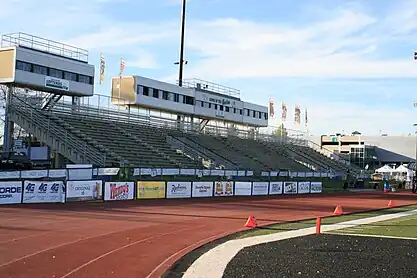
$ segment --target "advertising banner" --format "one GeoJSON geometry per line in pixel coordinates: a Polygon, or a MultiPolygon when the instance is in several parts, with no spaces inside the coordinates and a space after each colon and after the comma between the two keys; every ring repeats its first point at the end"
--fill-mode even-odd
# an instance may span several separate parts
{"type": "Polygon", "coordinates": [[[164,181],[138,181],[137,184],[137,199],[161,199],[165,198],[166,187],[164,181]]]}
{"type": "Polygon", "coordinates": [[[216,181],[215,183],[214,196],[233,196],[233,181],[216,181]]]}
{"type": "Polygon", "coordinates": [[[4,181],[0,182],[0,204],[16,204],[21,203],[22,197],[22,182],[20,181],[4,181]]]}
{"type": "Polygon", "coordinates": [[[252,185],[252,195],[256,196],[257,195],[268,195],[268,191],[269,183],[267,182],[253,182],[252,185]]]}
{"type": "Polygon", "coordinates": [[[23,199],[23,203],[50,203],[65,202],[64,185],[63,181],[30,181],[26,180],[24,182],[23,199]]]}
{"type": "Polygon", "coordinates": [[[308,181],[299,181],[298,184],[298,194],[305,194],[310,193],[310,182],[308,181]]]}
{"type": "Polygon", "coordinates": [[[322,182],[311,182],[310,191],[312,193],[322,193],[323,189],[322,186],[322,182]]]}
{"type": "Polygon", "coordinates": [[[284,182],[284,194],[297,194],[297,182],[295,181],[288,181],[284,182]]]}
{"type": "Polygon", "coordinates": [[[89,180],[85,181],[67,181],[66,192],[66,201],[78,201],[95,200],[99,200],[103,199],[102,192],[102,180],[89,180]]]}
{"type": "Polygon", "coordinates": [[[134,198],[134,182],[105,182],[104,189],[104,200],[108,201],[123,200],[133,200],[134,198]]]}
{"type": "Polygon", "coordinates": [[[167,198],[189,198],[191,197],[191,193],[192,183],[190,182],[167,182],[167,198]]]}
{"type": "Polygon", "coordinates": [[[251,196],[252,184],[252,182],[237,182],[239,181],[235,182],[235,196],[251,196]]]}
{"type": "Polygon", "coordinates": [[[193,182],[192,187],[193,187],[192,192],[192,197],[212,197],[213,195],[213,182],[193,182]]]}
{"type": "Polygon", "coordinates": [[[278,195],[283,194],[283,182],[270,182],[269,185],[269,195],[278,195]]]}

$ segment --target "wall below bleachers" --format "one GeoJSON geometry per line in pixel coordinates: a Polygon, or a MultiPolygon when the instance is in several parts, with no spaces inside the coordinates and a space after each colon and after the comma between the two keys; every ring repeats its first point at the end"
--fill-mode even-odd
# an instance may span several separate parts
{"type": "Polygon", "coordinates": [[[106,201],[125,200],[161,199],[217,197],[238,196],[255,196],[309,194],[323,193],[323,182],[308,173],[292,175],[280,176],[278,172],[276,176],[269,176],[252,177],[250,171],[245,171],[245,176],[238,176],[236,172],[229,172],[222,170],[217,170],[209,180],[202,175],[192,176],[175,176],[173,172],[168,172],[169,176],[162,176],[163,172],[148,171],[148,169],[134,169],[134,176],[122,180],[114,179],[121,169],[115,168],[104,168],[100,169],[71,169],[0,172],[0,204],[57,203],[77,202],[98,200],[106,201]],[[91,176],[87,171],[91,170],[91,176]]]}

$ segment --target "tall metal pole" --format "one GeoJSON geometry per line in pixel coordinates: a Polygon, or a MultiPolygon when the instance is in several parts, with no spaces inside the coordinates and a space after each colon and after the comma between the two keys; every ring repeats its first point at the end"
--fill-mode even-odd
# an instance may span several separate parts
{"type": "Polygon", "coordinates": [[[186,8],[186,0],[183,0],[182,3],[182,12],[181,31],[181,35],[180,50],[179,69],[179,86],[182,86],[183,81],[183,77],[184,57],[184,46],[185,28],[186,8]]]}

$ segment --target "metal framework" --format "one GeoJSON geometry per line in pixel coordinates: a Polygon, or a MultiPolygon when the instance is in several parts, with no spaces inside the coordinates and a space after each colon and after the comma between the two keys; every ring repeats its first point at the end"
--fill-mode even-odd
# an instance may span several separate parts
{"type": "Polygon", "coordinates": [[[58,42],[39,37],[24,33],[20,32],[18,33],[14,33],[2,35],[1,40],[1,47],[10,47],[14,46],[23,47],[40,51],[55,55],[61,56],[67,58],[73,59],[78,61],[88,63],[88,51],[84,49],[79,48],[58,42]]]}
{"type": "Polygon", "coordinates": [[[198,90],[202,91],[213,92],[219,94],[224,95],[235,98],[240,99],[240,90],[225,86],[211,82],[199,79],[193,78],[195,79],[189,79],[183,80],[183,85],[184,87],[198,90]]]}

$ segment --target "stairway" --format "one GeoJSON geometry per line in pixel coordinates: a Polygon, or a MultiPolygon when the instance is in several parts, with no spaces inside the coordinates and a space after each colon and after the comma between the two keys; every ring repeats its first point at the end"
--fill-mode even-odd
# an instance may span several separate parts
{"type": "Polygon", "coordinates": [[[105,166],[106,162],[106,155],[101,152],[96,148],[84,141],[72,132],[66,129],[60,125],[50,117],[47,111],[43,111],[32,106],[14,94],[10,106],[10,119],[15,123],[21,127],[27,132],[32,134],[44,144],[74,163],[81,164],[89,163],[98,166],[105,166]]]}

